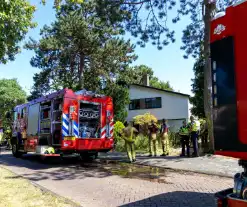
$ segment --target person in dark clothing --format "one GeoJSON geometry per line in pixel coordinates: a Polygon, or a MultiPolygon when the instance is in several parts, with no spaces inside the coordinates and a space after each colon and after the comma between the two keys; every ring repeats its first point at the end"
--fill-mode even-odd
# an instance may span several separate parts
{"type": "Polygon", "coordinates": [[[198,137],[200,124],[195,119],[192,115],[190,118],[191,122],[190,121],[189,127],[191,135],[191,139],[193,144],[193,147],[194,151],[192,155],[194,157],[199,157],[198,144],[198,137]]]}
{"type": "Polygon", "coordinates": [[[186,146],[187,156],[190,157],[190,147],[189,142],[190,138],[189,133],[189,128],[186,122],[187,121],[183,121],[183,126],[180,128],[179,133],[179,134],[181,138],[182,152],[180,156],[183,157],[185,156],[185,148],[186,146]]]}

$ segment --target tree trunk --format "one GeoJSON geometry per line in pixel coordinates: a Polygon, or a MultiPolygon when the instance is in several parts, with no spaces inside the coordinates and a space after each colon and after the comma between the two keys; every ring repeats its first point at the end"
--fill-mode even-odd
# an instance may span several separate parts
{"type": "Polygon", "coordinates": [[[79,69],[78,73],[79,71],[78,78],[79,76],[79,81],[78,88],[79,90],[84,88],[83,77],[84,68],[85,62],[85,56],[84,54],[80,54],[80,58],[79,69]]]}
{"type": "Polygon", "coordinates": [[[211,69],[210,48],[210,26],[212,10],[213,6],[210,4],[208,0],[204,0],[205,13],[204,14],[204,27],[205,25],[204,32],[204,55],[205,59],[204,76],[204,109],[206,118],[208,125],[209,145],[209,151],[214,151],[214,138],[213,129],[212,102],[212,84],[211,69]]]}

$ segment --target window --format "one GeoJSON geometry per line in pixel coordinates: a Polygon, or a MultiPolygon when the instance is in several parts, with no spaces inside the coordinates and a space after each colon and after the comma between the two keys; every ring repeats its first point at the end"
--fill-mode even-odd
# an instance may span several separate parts
{"type": "Polygon", "coordinates": [[[26,107],[22,109],[21,112],[21,117],[22,119],[26,117],[26,107]]]}
{"type": "Polygon", "coordinates": [[[134,99],[136,100],[131,100],[130,102],[129,109],[132,110],[140,109],[140,99],[134,99]]]}
{"type": "Polygon", "coordinates": [[[138,99],[131,100],[129,107],[129,110],[148,109],[157,108],[161,108],[162,106],[161,101],[161,97],[156,97],[154,98],[138,99]]]}
{"type": "Polygon", "coordinates": [[[145,99],[145,108],[148,109],[157,108],[161,108],[161,97],[158,97],[154,98],[149,98],[145,99]]]}

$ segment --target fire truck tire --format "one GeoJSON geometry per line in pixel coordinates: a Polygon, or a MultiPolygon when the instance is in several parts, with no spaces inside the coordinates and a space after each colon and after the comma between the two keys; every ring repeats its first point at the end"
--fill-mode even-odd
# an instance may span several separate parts
{"type": "Polygon", "coordinates": [[[41,163],[46,164],[47,164],[48,160],[47,157],[43,156],[39,156],[39,159],[41,163]]]}
{"type": "Polygon", "coordinates": [[[12,146],[12,153],[14,157],[19,158],[21,157],[23,153],[19,151],[19,145],[17,143],[13,143],[12,146]]]}
{"type": "Polygon", "coordinates": [[[98,153],[92,153],[94,154],[90,153],[80,153],[80,159],[84,161],[88,161],[92,160],[97,159],[98,155],[98,153]]]}
{"type": "Polygon", "coordinates": [[[98,157],[98,153],[97,151],[94,155],[94,159],[97,159],[98,157]]]}

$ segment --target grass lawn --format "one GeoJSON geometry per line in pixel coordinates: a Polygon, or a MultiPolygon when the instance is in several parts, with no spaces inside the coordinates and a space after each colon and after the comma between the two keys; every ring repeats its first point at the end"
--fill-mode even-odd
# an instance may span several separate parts
{"type": "Polygon", "coordinates": [[[77,205],[69,202],[64,199],[53,194],[52,193],[43,191],[31,184],[29,181],[17,176],[11,172],[5,169],[0,167],[0,207],[56,207],[71,207],[77,205]]]}

